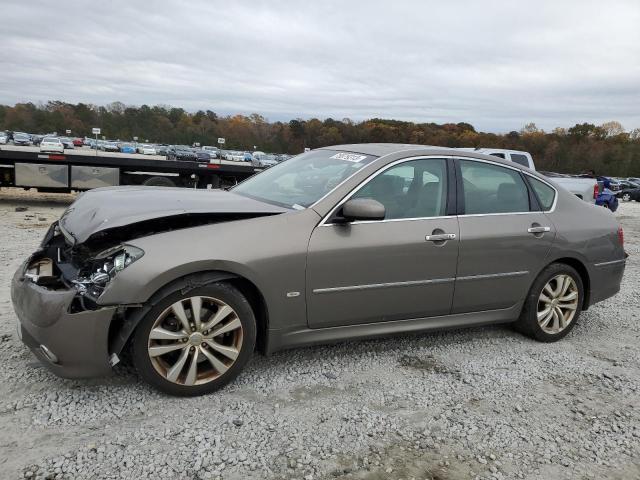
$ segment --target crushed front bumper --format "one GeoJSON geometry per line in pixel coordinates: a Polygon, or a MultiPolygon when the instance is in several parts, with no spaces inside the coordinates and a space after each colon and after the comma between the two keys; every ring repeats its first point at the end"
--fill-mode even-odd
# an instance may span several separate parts
{"type": "Polygon", "coordinates": [[[72,314],[70,309],[74,298],[77,293],[75,289],[49,289],[38,285],[24,275],[30,263],[29,259],[18,270],[12,279],[11,292],[13,306],[19,320],[18,333],[22,340],[45,365],[57,375],[67,378],[95,377],[108,374],[112,371],[109,359],[108,344],[109,328],[117,307],[109,307],[96,310],[87,310],[72,314]]]}

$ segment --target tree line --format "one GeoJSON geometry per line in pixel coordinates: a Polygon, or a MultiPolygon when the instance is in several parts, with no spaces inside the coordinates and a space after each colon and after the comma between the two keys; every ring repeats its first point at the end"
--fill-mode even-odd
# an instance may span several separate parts
{"type": "Polygon", "coordinates": [[[288,122],[270,122],[260,114],[221,116],[210,110],[193,112],[169,106],[128,106],[118,102],[103,106],[82,103],[74,104],[57,101],[42,104],[20,103],[12,106],[0,105],[0,130],[21,131],[33,133],[65,132],[68,128],[75,137],[91,136],[91,127],[99,127],[108,139],[132,140],[135,135],[139,140],[157,143],[215,145],[218,137],[226,138],[225,148],[251,151],[255,147],[261,151],[295,154],[309,148],[345,143],[386,142],[408,143],[454,147],[480,147],[503,148],[529,151],[533,156],[538,169],[567,173],[578,173],[592,169],[599,174],[615,176],[640,176],[640,128],[628,131],[616,120],[599,125],[589,123],[577,124],[570,128],[557,128],[549,132],[540,129],[533,123],[505,134],[478,132],[470,123],[421,123],[375,118],[358,122],[347,119],[294,119],[288,122]]]}

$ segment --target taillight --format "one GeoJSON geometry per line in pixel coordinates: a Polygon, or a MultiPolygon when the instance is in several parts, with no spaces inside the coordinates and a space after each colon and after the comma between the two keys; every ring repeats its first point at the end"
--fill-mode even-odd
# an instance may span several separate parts
{"type": "Polygon", "coordinates": [[[596,182],[595,186],[594,184],[593,197],[595,199],[597,199],[599,192],[599,184],[596,182]]]}
{"type": "Polygon", "coordinates": [[[619,244],[623,247],[624,247],[624,235],[623,228],[621,227],[619,227],[617,232],[619,244]]]}

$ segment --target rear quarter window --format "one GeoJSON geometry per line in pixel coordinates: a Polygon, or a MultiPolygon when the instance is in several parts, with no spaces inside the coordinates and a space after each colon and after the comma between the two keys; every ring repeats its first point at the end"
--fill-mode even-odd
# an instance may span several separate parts
{"type": "Polygon", "coordinates": [[[533,177],[528,177],[531,185],[538,199],[541,206],[544,211],[551,209],[555,198],[555,190],[551,187],[545,183],[533,177]]]}
{"type": "Polygon", "coordinates": [[[510,156],[511,160],[512,161],[523,166],[528,167],[529,167],[529,160],[527,156],[526,155],[518,154],[513,154],[513,152],[510,156]]]}

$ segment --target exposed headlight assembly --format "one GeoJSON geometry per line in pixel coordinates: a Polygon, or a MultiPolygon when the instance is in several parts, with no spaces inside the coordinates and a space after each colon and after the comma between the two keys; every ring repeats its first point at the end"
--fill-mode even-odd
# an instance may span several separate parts
{"type": "Polygon", "coordinates": [[[119,246],[107,249],[89,260],[85,266],[80,271],[77,280],[73,281],[81,295],[88,295],[95,298],[99,297],[106,286],[118,273],[126,268],[144,255],[144,251],[136,247],[129,245],[119,245],[119,246]]]}

